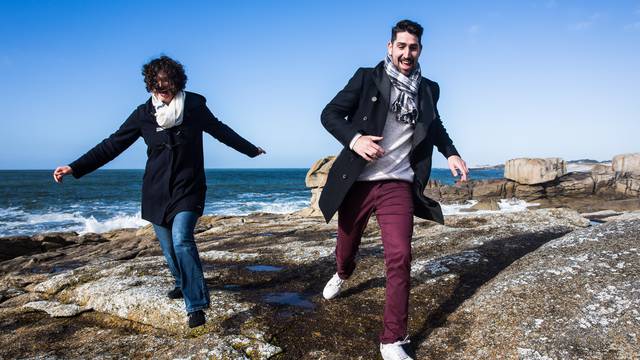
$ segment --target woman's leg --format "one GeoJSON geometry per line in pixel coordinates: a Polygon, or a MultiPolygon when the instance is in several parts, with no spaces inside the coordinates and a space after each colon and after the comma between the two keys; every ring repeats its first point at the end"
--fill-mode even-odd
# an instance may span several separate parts
{"type": "Polygon", "coordinates": [[[201,263],[196,245],[194,239],[194,230],[198,217],[196,212],[183,211],[176,214],[173,220],[172,229],[173,249],[177,260],[177,264],[181,277],[182,290],[184,297],[187,312],[192,312],[208,308],[209,304],[209,292],[205,282],[201,263]]]}
{"type": "Polygon", "coordinates": [[[177,262],[176,256],[174,251],[174,247],[172,238],[172,234],[170,229],[159,225],[153,224],[154,230],[159,241],[164,256],[167,262],[170,271],[174,278],[176,288],[181,288],[181,277],[177,262]]]}

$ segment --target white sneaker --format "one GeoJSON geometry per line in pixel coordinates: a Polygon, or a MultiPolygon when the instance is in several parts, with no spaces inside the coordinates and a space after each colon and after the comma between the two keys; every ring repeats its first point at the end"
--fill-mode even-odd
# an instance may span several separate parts
{"type": "Polygon", "coordinates": [[[324,288],[323,293],[323,297],[328,300],[335,298],[340,292],[341,287],[343,284],[345,280],[340,279],[340,278],[337,273],[333,275],[333,276],[327,283],[324,288]]]}
{"type": "Polygon", "coordinates": [[[380,350],[383,360],[414,360],[408,355],[407,355],[402,346],[409,343],[408,337],[403,340],[388,344],[380,344],[380,350]]]}

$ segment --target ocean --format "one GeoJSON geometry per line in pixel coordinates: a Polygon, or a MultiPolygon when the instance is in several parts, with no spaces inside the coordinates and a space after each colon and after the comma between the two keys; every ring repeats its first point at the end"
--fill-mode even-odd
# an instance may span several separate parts
{"type": "MultiPolygon", "coordinates": [[[[80,233],[94,232],[98,233],[120,228],[140,227],[149,224],[140,218],[140,204],[143,170],[99,170],[78,180],[68,175],[62,184],[54,183],[51,170],[0,170],[0,237],[35,234],[44,232],[73,231],[80,233]]],[[[309,205],[310,193],[304,182],[307,169],[207,169],[206,173],[208,190],[204,215],[244,215],[256,212],[277,213],[287,213],[303,209],[309,205]]],[[[502,169],[472,169],[470,175],[474,179],[502,178],[502,169]]],[[[455,182],[448,169],[433,169],[431,179],[450,184],[455,182]]],[[[453,209],[444,212],[449,214],[453,209]]]]}

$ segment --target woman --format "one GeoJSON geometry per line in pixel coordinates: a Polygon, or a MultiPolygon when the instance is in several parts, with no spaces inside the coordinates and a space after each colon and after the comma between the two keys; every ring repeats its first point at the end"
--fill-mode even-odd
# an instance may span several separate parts
{"type": "Polygon", "coordinates": [[[142,71],[147,91],[151,93],[151,98],[145,103],[137,107],[118,130],[68,166],[61,166],[55,169],[53,176],[56,182],[60,183],[65,175],[72,174],[75,178],[79,178],[97,169],[115,158],[142,136],[147,146],[147,161],[143,178],[142,195],[142,218],[152,223],[169,268],[175,280],[175,288],[166,295],[173,299],[184,297],[189,328],[205,324],[204,309],[210,305],[209,295],[193,234],[196,222],[203,212],[206,189],[203,156],[202,131],[206,132],[225,144],[251,157],[266,153],[263,149],[253,145],[217,119],[206,106],[206,99],[198,94],[184,91],[187,79],[182,65],[169,57],[163,56],[144,65],[142,71]]]}

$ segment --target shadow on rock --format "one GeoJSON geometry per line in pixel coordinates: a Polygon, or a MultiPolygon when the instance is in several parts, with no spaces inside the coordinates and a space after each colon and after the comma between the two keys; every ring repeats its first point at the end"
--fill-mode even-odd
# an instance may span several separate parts
{"type": "MultiPolygon", "coordinates": [[[[436,310],[427,315],[422,324],[412,337],[412,342],[417,345],[423,343],[435,329],[446,323],[448,316],[456,310],[464,301],[468,299],[482,286],[515,261],[550,241],[560,237],[569,232],[560,233],[554,231],[550,232],[522,234],[501,239],[493,240],[471,250],[477,252],[485,260],[459,267],[448,266],[459,279],[450,296],[438,306],[436,310]]],[[[418,281],[413,280],[413,287],[426,280],[418,281]]]]}

